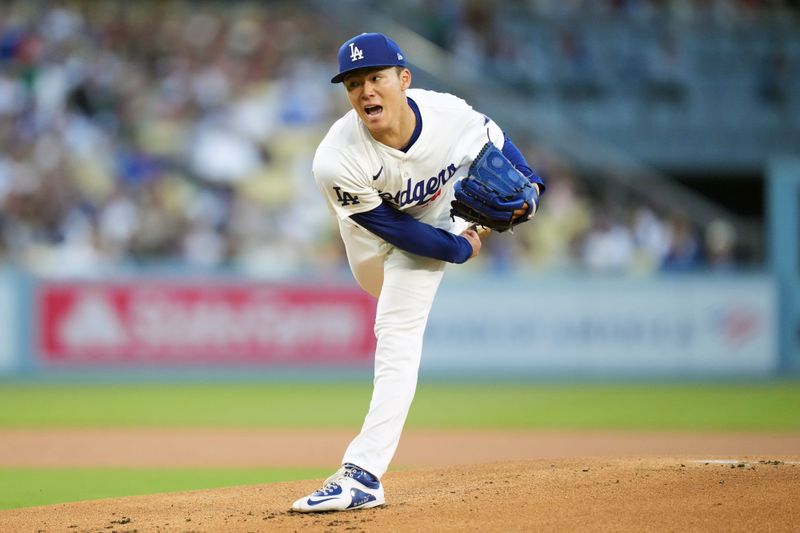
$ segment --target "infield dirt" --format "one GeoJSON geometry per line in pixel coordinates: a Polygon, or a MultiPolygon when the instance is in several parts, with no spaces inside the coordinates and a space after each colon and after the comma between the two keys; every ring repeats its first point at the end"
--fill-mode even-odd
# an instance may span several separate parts
{"type": "MultiPolygon", "coordinates": [[[[287,511],[292,500],[319,487],[318,480],[119,498],[0,511],[0,531],[19,532],[169,532],[324,531],[797,531],[800,527],[800,459],[797,435],[721,435],[718,440],[704,441],[697,436],[648,434],[636,445],[630,436],[591,434],[562,439],[561,456],[556,451],[556,434],[511,434],[484,441],[476,434],[436,441],[432,432],[421,435],[410,432],[397,456],[409,464],[421,459],[413,470],[389,472],[384,478],[388,504],[382,508],[329,514],[299,515],[287,511]],[[514,443],[513,438],[524,439],[531,447],[517,454],[533,458],[484,463],[493,445],[514,443]],[[454,464],[463,459],[464,449],[483,450],[472,464],[454,464]],[[658,441],[656,454],[671,446],[678,454],[654,456],[644,450],[658,441]],[[430,455],[449,466],[422,466],[430,455]],[[592,457],[577,457],[578,450],[597,454],[592,457]],[[753,455],[737,455],[750,449],[753,455]],[[608,449],[596,447],[606,441],[608,449]],[[612,457],[614,451],[626,457],[612,457]]],[[[10,444],[35,436],[51,438],[53,434],[21,431],[0,433],[0,467],[9,463],[10,444]]],[[[139,457],[138,464],[162,464],[139,457]]],[[[157,439],[146,433],[132,439],[157,439]]],[[[39,454],[54,462],[52,451],[39,454]]],[[[236,457],[236,450],[228,450],[226,456],[236,457]]],[[[313,435],[301,432],[302,442],[313,435]]],[[[102,437],[89,431],[83,437],[102,437]]],[[[131,460],[117,457],[117,465],[131,460]]],[[[311,463],[328,459],[322,454],[311,463]]],[[[175,439],[186,432],[174,432],[175,439]]]]}

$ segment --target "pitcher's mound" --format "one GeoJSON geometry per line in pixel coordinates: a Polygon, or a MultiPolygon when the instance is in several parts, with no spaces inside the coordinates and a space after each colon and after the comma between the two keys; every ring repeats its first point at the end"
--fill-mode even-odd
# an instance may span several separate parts
{"type": "Polygon", "coordinates": [[[800,481],[800,457],[741,457],[737,458],[679,458],[547,460],[496,463],[389,473],[384,478],[387,506],[367,510],[318,514],[298,514],[287,511],[293,500],[318,488],[319,480],[121,498],[0,511],[0,531],[106,531],[111,532],[182,531],[570,531],[796,531],[800,518],[800,498],[796,497],[800,481]]]}

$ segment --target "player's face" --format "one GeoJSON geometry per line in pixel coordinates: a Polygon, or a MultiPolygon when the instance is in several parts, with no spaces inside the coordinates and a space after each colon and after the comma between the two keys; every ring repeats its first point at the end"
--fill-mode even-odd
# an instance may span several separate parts
{"type": "Polygon", "coordinates": [[[402,69],[399,73],[396,67],[357,70],[345,77],[343,81],[350,103],[372,134],[379,134],[398,127],[402,112],[407,103],[405,93],[411,82],[410,70],[402,69]]]}

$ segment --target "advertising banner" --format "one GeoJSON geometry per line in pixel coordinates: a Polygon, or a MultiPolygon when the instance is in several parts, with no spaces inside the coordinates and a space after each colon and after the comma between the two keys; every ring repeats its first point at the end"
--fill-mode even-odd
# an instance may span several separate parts
{"type": "Polygon", "coordinates": [[[422,368],[449,370],[514,370],[571,375],[610,375],[643,374],[679,376],[741,374],[769,374],[776,370],[778,361],[775,283],[769,279],[688,278],[637,280],[583,280],[520,284],[495,282],[467,287],[456,284],[443,284],[432,311],[426,334],[422,368]],[[453,311],[465,309],[474,310],[468,313],[453,311]]]}
{"type": "Polygon", "coordinates": [[[375,343],[373,328],[375,301],[356,287],[342,288],[211,282],[129,282],[116,283],[42,283],[38,296],[38,350],[43,364],[66,366],[89,364],[160,365],[177,366],[199,364],[253,363],[260,364],[371,364],[375,343]]]}

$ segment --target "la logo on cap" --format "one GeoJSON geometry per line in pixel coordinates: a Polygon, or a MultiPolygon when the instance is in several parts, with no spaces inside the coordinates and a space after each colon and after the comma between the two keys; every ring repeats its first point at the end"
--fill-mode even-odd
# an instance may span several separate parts
{"type": "Polygon", "coordinates": [[[386,68],[394,66],[406,67],[404,54],[397,44],[387,36],[380,33],[363,33],[344,42],[340,47],[337,54],[339,68],[339,72],[331,79],[331,83],[341,83],[347,74],[355,70],[366,68],[386,68]]]}
{"type": "Polygon", "coordinates": [[[356,43],[350,43],[350,49],[351,53],[350,57],[352,62],[354,62],[357,60],[363,59],[363,51],[358,48],[355,44],[356,43]]]}

